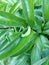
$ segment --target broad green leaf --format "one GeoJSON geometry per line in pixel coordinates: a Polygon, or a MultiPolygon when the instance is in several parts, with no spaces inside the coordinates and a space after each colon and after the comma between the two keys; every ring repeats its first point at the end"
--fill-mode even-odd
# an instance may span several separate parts
{"type": "Polygon", "coordinates": [[[49,21],[49,1],[47,0],[43,0],[42,11],[43,9],[43,16],[45,20],[45,22],[49,21]]]}
{"type": "Polygon", "coordinates": [[[28,11],[28,7],[27,3],[28,5],[27,0],[21,0],[22,3],[23,13],[26,20],[28,22],[29,13],[28,11]]]}
{"type": "MultiPolygon", "coordinates": [[[[19,54],[18,55],[21,53],[22,54],[30,50],[32,46],[33,46],[35,39],[37,38],[38,35],[35,34],[33,34],[31,38],[28,38],[29,36],[25,37],[23,39],[21,39],[20,43],[19,43],[22,47],[21,47],[21,49],[18,50],[19,54]],[[22,42],[23,42],[23,46],[22,46],[22,42]],[[21,52],[19,52],[20,50],[21,52]],[[22,50],[22,49],[24,49],[22,50]],[[20,43],[21,43],[21,44],[20,43]]],[[[20,48],[20,46],[18,46],[20,48]]],[[[15,54],[15,55],[17,55],[15,54]]]]}
{"type": "MultiPolygon", "coordinates": [[[[25,52],[29,51],[34,44],[35,40],[36,39],[38,35],[37,34],[33,34],[31,38],[30,37],[28,38],[26,37],[25,39],[25,37],[21,40],[25,42],[23,43],[25,44],[22,48],[21,50],[20,48],[21,54],[24,52],[25,52]],[[25,40],[26,41],[24,41],[24,40],[25,40]],[[22,51],[22,49],[23,49],[23,50],[22,51]]],[[[22,43],[22,42],[21,41],[21,43],[22,43]]],[[[20,45],[21,45],[21,44],[20,43],[20,45]]],[[[20,55],[20,52],[19,53],[20,55]]]]}
{"type": "Polygon", "coordinates": [[[18,27],[22,27],[20,26],[26,27],[26,25],[25,21],[15,21],[11,19],[0,18],[0,24],[6,26],[5,28],[8,27],[15,27],[13,26],[18,27]]]}
{"type": "Polygon", "coordinates": [[[28,2],[29,14],[29,25],[33,27],[34,17],[34,0],[27,0],[28,2]]]}
{"type": "Polygon", "coordinates": [[[32,27],[33,27],[34,21],[34,0],[21,0],[23,9],[24,16],[25,18],[27,23],[32,27]]]}
{"type": "MultiPolygon", "coordinates": [[[[25,23],[26,23],[26,21],[22,18],[14,15],[7,12],[0,11],[0,16],[1,16],[9,20],[11,20],[17,22],[18,20],[19,23],[17,24],[21,25],[19,24],[20,22],[24,24],[25,23]]],[[[0,22],[1,22],[1,21],[0,20],[0,22]]],[[[4,23],[4,22],[3,21],[3,23],[4,23]]],[[[25,24],[25,25],[26,25],[26,24],[25,24]]]]}
{"type": "Polygon", "coordinates": [[[26,37],[22,37],[19,43],[16,48],[17,52],[14,54],[17,55],[21,54],[27,51],[32,47],[33,43],[34,42],[36,37],[34,39],[33,36],[34,32],[30,32],[32,33],[30,34],[26,37]],[[21,44],[21,48],[20,46],[21,44]],[[29,40],[29,41],[28,42],[28,40],[29,40]],[[32,42],[32,40],[33,40],[33,41],[32,42]],[[22,42],[23,42],[23,43],[22,44],[22,42]],[[21,52],[20,53],[20,51],[21,51],[21,52]]]}
{"type": "Polygon", "coordinates": [[[40,37],[38,37],[35,42],[35,44],[33,48],[32,47],[31,58],[31,65],[32,65],[41,59],[42,49],[42,43],[40,37]]]}

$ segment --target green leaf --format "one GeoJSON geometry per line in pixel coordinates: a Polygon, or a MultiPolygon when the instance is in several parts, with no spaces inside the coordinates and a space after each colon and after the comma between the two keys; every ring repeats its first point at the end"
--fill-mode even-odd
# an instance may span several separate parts
{"type": "Polygon", "coordinates": [[[17,46],[18,49],[19,47],[21,49],[17,50],[18,52],[13,56],[16,56],[20,54],[22,54],[29,51],[32,47],[34,44],[36,37],[37,39],[38,34],[37,34],[33,32],[31,33],[31,34],[25,37],[22,37],[20,42],[19,43],[20,45],[17,46]],[[21,48],[20,47],[21,44],[22,47],[21,48]],[[32,34],[33,33],[33,36],[32,34]],[[30,37],[30,35],[31,35],[31,36],[30,37]],[[22,42],[23,42],[23,43],[22,44],[22,42]],[[21,52],[20,53],[20,51],[21,51],[21,52]]]}
{"type": "Polygon", "coordinates": [[[47,0],[43,0],[43,5],[42,6],[43,12],[43,16],[45,20],[45,22],[49,21],[49,1],[47,0]]]}
{"type": "Polygon", "coordinates": [[[34,0],[27,0],[28,2],[29,13],[29,17],[30,23],[29,21],[30,26],[34,27],[33,26],[34,18],[34,0]]]}
{"type": "Polygon", "coordinates": [[[34,0],[21,0],[23,9],[24,16],[25,18],[27,23],[32,27],[33,27],[34,21],[34,0]]]}
{"type": "Polygon", "coordinates": [[[27,4],[27,0],[21,0],[22,3],[23,13],[27,23],[28,21],[28,17],[29,15],[27,6],[28,6],[27,4]]]}
{"type": "MultiPolygon", "coordinates": [[[[15,27],[13,26],[18,27],[22,27],[20,26],[26,27],[26,25],[25,21],[15,21],[11,19],[0,18],[0,24],[5,26],[5,28],[8,27],[15,27]]],[[[18,20],[19,20],[19,19],[18,18],[18,20]]]]}
{"type": "Polygon", "coordinates": [[[22,18],[9,13],[8,12],[0,11],[0,16],[1,16],[7,19],[12,20],[16,22],[18,21],[19,22],[18,25],[20,22],[24,24],[26,21],[22,18]]]}
{"type": "Polygon", "coordinates": [[[41,59],[42,49],[42,45],[40,37],[38,37],[35,42],[35,44],[33,48],[32,47],[31,58],[31,65],[32,65],[41,59]]]}
{"type": "Polygon", "coordinates": [[[38,34],[34,34],[34,32],[32,32],[33,33],[33,35],[31,34],[32,37],[29,36],[25,38],[25,37],[23,39],[21,39],[20,43],[19,43],[21,45],[23,41],[23,47],[20,49],[21,52],[17,53],[20,54],[20,53],[22,54],[30,50],[31,48],[34,45],[35,39],[37,38],[38,34]],[[21,44],[20,43],[21,43],[21,44]]]}

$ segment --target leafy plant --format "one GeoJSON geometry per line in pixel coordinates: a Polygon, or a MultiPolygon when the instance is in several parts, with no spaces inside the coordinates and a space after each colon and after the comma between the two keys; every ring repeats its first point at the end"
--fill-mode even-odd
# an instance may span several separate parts
{"type": "Polygon", "coordinates": [[[0,1],[0,59],[1,65],[13,65],[11,64],[16,65],[49,65],[49,1],[47,0],[34,0],[36,1],[32,0],[3,0],[5,1],[1,0],[0,1]]]}

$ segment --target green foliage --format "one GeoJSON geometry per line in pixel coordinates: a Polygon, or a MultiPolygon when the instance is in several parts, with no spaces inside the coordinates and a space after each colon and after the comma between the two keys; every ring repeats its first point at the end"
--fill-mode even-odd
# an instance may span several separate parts
{"type": "Polygon", "coordinates": [[[43,16],[45,20],[46,23],[49,19],[49,4],[48,0],[43,0],[43,16]]]}
{"type": "Polygon", "coordinates": [[[0,0],[0,63],[1,63],[0,65],[49,65],[49,1],[47,0],[0,0]]]}

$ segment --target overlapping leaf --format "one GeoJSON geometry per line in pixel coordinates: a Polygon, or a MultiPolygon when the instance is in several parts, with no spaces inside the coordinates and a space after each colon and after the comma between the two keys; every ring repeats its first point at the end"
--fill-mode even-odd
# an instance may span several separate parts
{"type": "Polygon", "coordinates": [[[34,21],[34,0],[21,0],[23,9],[23,13],[27,23],[32,27],[33,27],[34,21]]]}
{"type": "Polygon", "coordinates": [[[0,19],[0,22],[2,25],[7,25],[7,26],[16,26],[16,23],[18,25],[18,28],[19,26],[26,26],[26,22],[23,18],[19,17],[9,13],[11,13],[3,12],[3,11],[0,11],[0,16],[4,17],[3,19],[0,19]],[[12,21],[10,22],[10,21],[12,21]],[[4,18],[5,18],[5,19],[4,18]],[[4,20],[3,20],[4,19],[4,20]],[[7,20],[6,19],[7,19],[7,20]],[[7,22],[8,21],[8,22],[7,22]],[[12,22],[13,21],[13,22],[12,22]],[[21,25],[20,25],[21,24],[21,25]]]}

